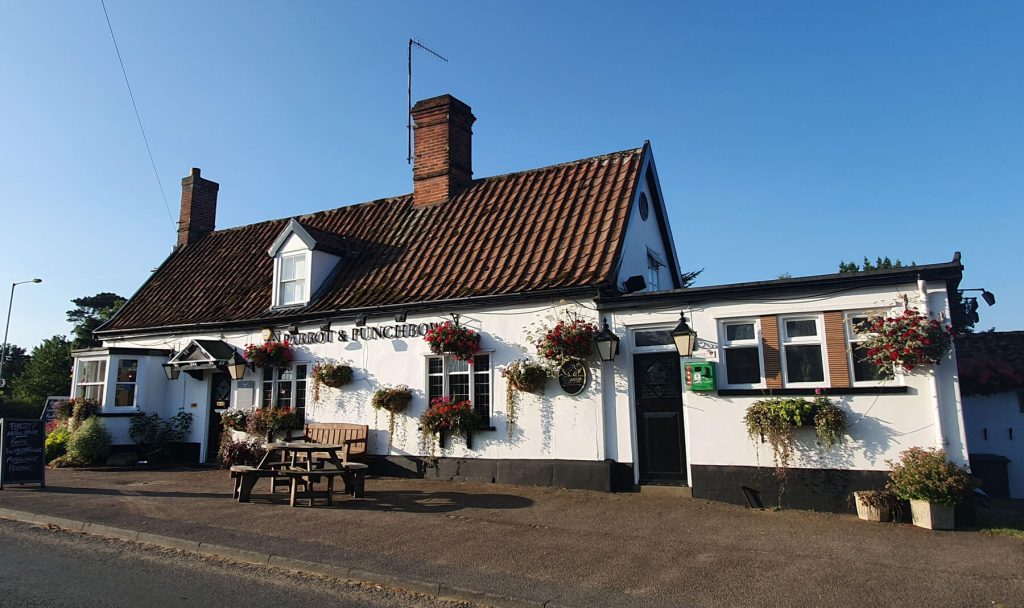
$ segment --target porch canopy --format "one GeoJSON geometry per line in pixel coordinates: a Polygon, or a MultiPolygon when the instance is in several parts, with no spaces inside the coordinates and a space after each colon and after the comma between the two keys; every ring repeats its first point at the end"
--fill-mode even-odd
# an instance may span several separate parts
{"type": "Polygon", "coordinates": [[[187,373],[197,379],[202,379],[202,372],[209,370],[224,370],[226,365],[234,360],[236,353],[235,348],[221,340],[197,340],[190,342],[183,350],[172,357],[166,365],[187,373]]]}

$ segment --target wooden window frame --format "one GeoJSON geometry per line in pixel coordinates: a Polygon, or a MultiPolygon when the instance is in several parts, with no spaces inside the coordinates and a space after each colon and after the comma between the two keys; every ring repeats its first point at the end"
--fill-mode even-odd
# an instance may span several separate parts
{"type": "MultiPolygon", "coordinates": [[[[474,354],[474,360],[470,362],[468,371],[469,381],[469,399],[477,413],[481,416],[482,422],[485,426],[489,426],[494,407],[494,379],[495,367],[493,351],[480,351],[474,354]],[[488,393],[488,402],[486,406],[486,411],[482,411],[476,395],[476,375],[487,373],[488,393]],[[488,368],[485,372],[476,370],[475,356],[488,356],[488,368]]],[[[429,354],[424,356],[424,393],[426,397],[428,408],[432,399],[438,396],[450,396],[450,375],[448,363],[453,355],[439,355],[429,354]],[[432,396],[430,386],[430,377],[442,377],[442,389],[441,394],[432,396]],[[430,374],[430,360],[440,360],[442,364],[442,370],[440,374],[430,374]]],[[[463,372],[455,372],[461,375],[463,372]]]]}
{"type": "Polygon", "coordinates": [[[830,372],[828,359],[824,320],[821,313],[778,315],[779,349],[783,387],[792,388],[828,388],[830,384],[830,372]],[[822,381],[796,382],[790,381],[788,375],[787,346],[818,346],[821,363],[822,381]],[[789,338],[786,329],[786,321],[806,321],[814,320],[817,334],[813,340],[805,337],[789,338]]]}
{"type": "Polygon", "coordinates": [[[766,381],[764,347],[762,341],[760,318],[754,317],[742,317],[738,318],[717,320],[719,329],[719,342],[721,346],[721,355],[720,376],[722,380],[722,388],[735,389],[760,389],[766,387],[766,381]],[[759,383],[732,383],[728,377],[727,364],[727,350],[731,348],[750,348],[757,347],[760,379],[759,383]],[[732,341],[728,340],[727,325],[743,325],[752,323],[754,331],[754,337],[748,340],[732,341]]]}

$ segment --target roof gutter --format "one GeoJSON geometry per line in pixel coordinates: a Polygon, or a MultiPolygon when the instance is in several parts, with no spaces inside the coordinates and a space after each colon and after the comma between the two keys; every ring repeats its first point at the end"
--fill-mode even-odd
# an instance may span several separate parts
{"type": "Polygon", "coordinates": [[[524,301],[539,300],[568,296],[583,296],[596,297],[600,292],[600,284],[590,286],[483,296],[469,296],[444,300],[428,300],[405,303],[297,314],[284,314],[274,317],[262,317],[230,321],[205,322],[157,327],[121,330],[106,330],[93,332],[100,338],[111,339],[126,337],[140,337],[222,329],[251,327],[255,328],[294,323],[317,321],[361,314],[390,314],[396,312],[404,312],[412,314],[440,309],[455,309],[476,308],[487,305],[499,305],[524,301]]]}

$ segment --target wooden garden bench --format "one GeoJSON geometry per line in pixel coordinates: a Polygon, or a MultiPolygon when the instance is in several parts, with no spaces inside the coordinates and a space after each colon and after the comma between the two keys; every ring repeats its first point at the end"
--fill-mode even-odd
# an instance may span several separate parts
{"type": "Polygon", "coordinates": [[[293,436],[289,437],[288,441],[301,440],[317,443],[343,445],[342,462],[360,461],[365,458],[367,449],[368,425],[364,425],[348,423],[313,423],[305,426],[301,437],[293,436]]]}

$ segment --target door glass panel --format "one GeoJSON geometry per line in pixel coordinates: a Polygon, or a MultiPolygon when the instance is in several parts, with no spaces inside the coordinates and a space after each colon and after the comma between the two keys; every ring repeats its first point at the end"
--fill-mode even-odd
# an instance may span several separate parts
{"type": "Polygon", "coordinates": [[[678,367],[673,358],[672,364],[665,360],[655,360],[641,366],[639,382],[640,398],[676,398],[681,396],[681,387],[678,367]]]}

